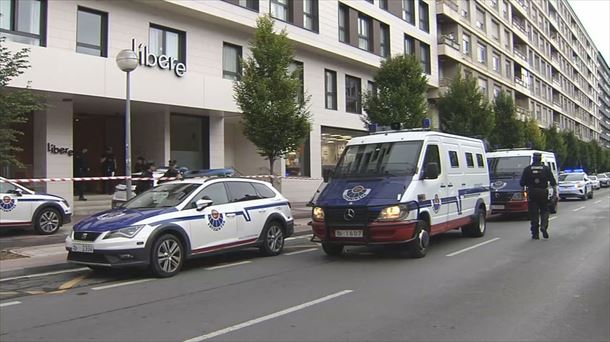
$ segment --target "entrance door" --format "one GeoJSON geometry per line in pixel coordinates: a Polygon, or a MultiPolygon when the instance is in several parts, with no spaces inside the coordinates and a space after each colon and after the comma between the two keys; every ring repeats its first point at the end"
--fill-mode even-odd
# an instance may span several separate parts
{"type": "Polygon", "coordinates": [[[171,117],[171,159],[176,160],[179,167],[186,167],[192,170],[209,169],[209,117],[192,116],[173,114],[171,117]]]}

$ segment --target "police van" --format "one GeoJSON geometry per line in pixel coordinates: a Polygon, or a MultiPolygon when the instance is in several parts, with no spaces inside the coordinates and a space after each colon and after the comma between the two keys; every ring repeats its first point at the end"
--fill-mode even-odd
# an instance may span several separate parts
{"type": "MultiPolygon", "coordinates": [[[[542,163],[550,168],[556,181],[558,180],[558,167],[554,153],[529,149],[507,149],[487,153],[488,162],[490,171],[491,205],[492,213],[528,213],[527,195],[520,183],[520,179],[524,169],[532,163],[534,153],[540,153],[542,156],[542,163]]],[[[549,209],[551,213],[556,213],[557,209],[557,198],[553,192],[553,188],[549,186],[549,209]]]]}
{"type": "Polygon", "coordinates": [[[482,237],[486,229],[486,219],[490,206],[488,169],[486,163],[484,144],[481,140],[422,129],[375,132],[371,135],[354,138],[348,142],[339,161],[326,184],[312,199],[312,215],[313,241],[321,242],[324,252],[329,255],[340,255],[347,245],[381,245],[398,247],[414,257],[423,257],[427,253],[430,236],[460,228],[465,236],[482,237]]]}

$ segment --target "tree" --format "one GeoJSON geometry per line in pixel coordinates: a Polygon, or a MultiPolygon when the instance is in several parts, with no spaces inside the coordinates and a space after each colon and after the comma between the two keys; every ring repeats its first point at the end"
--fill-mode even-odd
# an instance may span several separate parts
{"type": "Polygon", "coordinates": [[[503,148],[521,147],[524,146],[524,140],[523,125],[516,117],[515,105],[513,100],[509,93],[501,91],[495,99],[494,101],[495,123],[495,127],[492,134],[492,145],[498,145],[503,148]]]}
{"type": "Polygon", "coordinates": [[[480,92],[475,80],[470,75],[463,79],[459,71],[456,76],[452,81],[447,92],[441,96],[438,103],[441,128],[444,132],[468,136],[477,136],[490,137],[494,126],[494,114],[489,104],[484,95],[480,92]]]}
{"type": "Polygon", "coordinates": [[[16,124],[26,123],[28,119],[27,114],[43,108],[40,98],[33,93],[29,88],[23,90],[11,89],[7,88],[10,81],[24,73],[25,69],[29,68],[29,49],[22,49],[13,53],[4,44],[5,39],[3,36],[0,40],[0,166],[7,167],[12,166],[23,167],[23,164],[16,158],[16,154],[23,149],[15,145],[18,141],[18,137],[24,133],[14,128],[16,124]]]}
{"type": "Polygon", "coordinates": [[[402,123],[404,128],[421,127],[421,123],[427,112],[427,77],[423,75],[423,70],[418,60],[413,55],[397,55],[382,61],[380,68],[374,78],[376,90],[364,95],[364,108],[366,112],[364,120],[367,124],[374,123],[388,126],[394,123],[402,123]]]}
{"type": "Polygon", "coordinates": [[[565,159],[564,168],[574,168],[580,166],[579,156],[580,154],[578,141],[573,132],[571,130],[566,132],[562,133],[563,138],[565,142],[568,153],[565,159]]]}
{"type": "Polygon", "coordinates": [[[538,122],[534,119],[528,119],[524,124],[524,133],[526,144],[530,146],[532,149],[545,150],[545,140],[541,130],[538,125],[538,122]]]}
{"type": "Polygon", "coordinates": [[[545,141],[547,150],[554,152],[557,159],[558,165],[563,166],[567,156],[568,151],[562,135],[558,132],[557,128],[554,124],[552,127],[544,132],[545,141]]]}
{"type": "Polygon", "coordinates": [[[243,114],[242,119],[244,135],[255,144],[260,155],[264,157],[269,161],[270,173],[274,175],[274,164],[275,160],[295,150],[305,141],[311,130],[310,116],[307,106],[309,98],[304,95],[298,75],[300,69],[290,74],[289,67],[294,57],[294,50],[285,30],[275,34],[273,29],[274,21],[267,15],[258,18],[257,25],[253,39],[249,42],[252,56],[243,62],[243,77],[234,83],[235,99],[243,114]]]}

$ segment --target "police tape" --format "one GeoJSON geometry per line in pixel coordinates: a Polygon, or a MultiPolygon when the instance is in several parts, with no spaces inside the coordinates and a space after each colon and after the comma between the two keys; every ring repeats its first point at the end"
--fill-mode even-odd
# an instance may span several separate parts
{"type": "MultiPolygon", "coordinates": [[[[161,180],[166,180],[166,181],[183,179],[179,177],[161,177],[157,178],[151,177],[138,177],[116,176],[104,176],[102,177],[74,177],[46,178],[24,179],[0,179],[0,183],[8,182],[19,183],[34,183],[57,182],[67,182],[74,181],[78,182],[85,181],[95,181],[118,180],[125,180],[130,179],[134,181],[161,180]]],[[[294,177],[268,175],[253,175],[249,176],[237,176],[237,178],[270,179],[287,179],[310,180],[323,180],[320,178],[294,177]]],[[[201,177],[187,177],[190,178],[198,178],[202,179],[215,178],[224,178],[222,177],[207,177],[203,176],[201,177]]]]}

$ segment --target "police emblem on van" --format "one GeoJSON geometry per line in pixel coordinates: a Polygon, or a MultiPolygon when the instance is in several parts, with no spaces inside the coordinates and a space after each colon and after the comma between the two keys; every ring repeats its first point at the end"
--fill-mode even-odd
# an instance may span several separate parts
{"type": "Polygon", "coordinates": [[[491,188],[497,190],[501,189],[505,187],[506,187],[507,183],[503,181],[496,181],[491,184],[491,188]]]}
{"type": "Polygon", "coordinates": [[[208,215],[208,226],[214,231],[218,231],[222,229],[224,225],[225,222],[223,214],[217,211],[218,210],[213,210],[212,209],[211,214],[208,215]]]}
{"type": "Polygon", "coordinates": [[[432,202],[432,208],[434,212],[434,213],[438,213],[441,207],[441,201],[438,195],[439,194],[435,194],[435,196],[432,202]]]}
{"type": "Polygon", "coordinates": [[[347,201],[357,201],[362,199],[369,195],[372,189],[368,189],[361,185],[357,185],[350,189],[345,189],[342,195],[342,197],[347,201]]]}
{"type": "Polygon", "coordinates": [[[16,206],[16,200],[13,198],[9,196],[4,196],[0,202],[0,209],[5,212],[8,212],[13,210],[16,206]]]}

